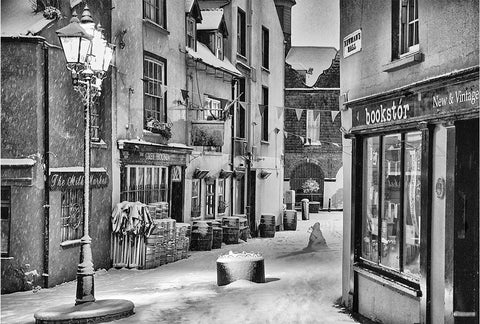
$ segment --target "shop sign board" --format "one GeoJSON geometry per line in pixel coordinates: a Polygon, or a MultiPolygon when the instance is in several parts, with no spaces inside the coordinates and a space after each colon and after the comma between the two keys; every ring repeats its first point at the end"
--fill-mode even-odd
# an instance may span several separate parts
{"type": "Polygon", "coordinates": [[[446,86],[421,92],[413,92],[408,95],[378,102],[352,106],[352,126],[378,126],[383,124],[400,123],[407,121],[411,118],[415,117],[430,116],[435,117],[464,110],[479,109],[479,93],[478,80],[455,85],[446,86]]]}
{"type": "MultiPolygon", "coordinates": [[[[79,189],[83,188],[84,184],[84,174],[80,172],[52,172],[50,175],[50,190],[54,191],[58,191],[68,189],[79,189]]],[[[90,172],[90,188],[103,188],[107,187],[109,182],[109,178],[106,172],[90,172]]]]}
{"type": "Polygon", "coordinates": [[[358,52],[362,49],[361,30],[360,28],[352,33],[343,38],[343,54],[344,58],[346,58],[358,52]]]}

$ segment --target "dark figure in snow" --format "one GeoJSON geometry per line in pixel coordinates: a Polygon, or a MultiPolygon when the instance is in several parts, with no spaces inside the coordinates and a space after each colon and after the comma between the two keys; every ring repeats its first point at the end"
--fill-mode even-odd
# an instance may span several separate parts
{"type": "Polygon", "coordinates": [[[316,251],[328,248],[325,238],[323,236],[322,232],[320,228],[320,224],[321,223],[317,222],[311,227],[310,226],[311,232],[309,240],[308,245],[304,250],[305,251],[316,251]]]}

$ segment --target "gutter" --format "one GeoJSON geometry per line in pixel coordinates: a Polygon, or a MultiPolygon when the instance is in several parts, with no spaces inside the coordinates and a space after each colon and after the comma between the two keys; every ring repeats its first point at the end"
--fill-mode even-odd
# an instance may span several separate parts
{"type": "Polygon", "coordinates": [[[49,270],[49,227],[50,205],[49,201],[50,197],[49,195],[50,191],[49,178],[49,137],[49,51],[49,45],[44,41],[42,46],[44,58],[44,77],[43,81],[44,91],[43,101],[44,111],[44,137],[43,146],[44,150],[43,154],[44,174],[44,202],[43,206],[44,212],[44,232],[43,269],[43,284],[44,288],[48,288],[49,270]]]}

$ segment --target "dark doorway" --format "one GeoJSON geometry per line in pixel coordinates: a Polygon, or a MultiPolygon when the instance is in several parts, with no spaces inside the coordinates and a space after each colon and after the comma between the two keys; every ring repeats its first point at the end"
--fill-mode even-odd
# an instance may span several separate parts
{"type": "Polygon", "coordinates": [[[184,168],[180,166],[172,166],[170,171],[171,179],[171,205],[170,209],[171,213],[171,218],[174,219],[178,222],[183,222],[183,201],[184,189],[183,191],[184,185],[184,168]]]}
{"type": "Polygon", "coordinates": [[[248,214],[250,227],[250,232],[253,238],[257,236],[256,215],[255,205],[256,191],[256,170],[251,170],[248,175],[247,184],[248,184],[247,193],[248,214]]]}
{"type": "Polygon", "coordinates": [[[320,203],[320,206],[323,206],[324,182],[324,175],[321,167],[313,163],[307,163],[303,163],[295,167],[290,176],[290,188],[295,191],[295,200],[297,205],[299,205],[302,199],[306,198],[310,201],[315,201],[320,203]]]}
{"type": "Polygon", "coordinates": [[[455,124],[456,135],[455,191],[454,212],[454,315],[456,324],[479,323],[479,119],[460,121],[455,124]]]}

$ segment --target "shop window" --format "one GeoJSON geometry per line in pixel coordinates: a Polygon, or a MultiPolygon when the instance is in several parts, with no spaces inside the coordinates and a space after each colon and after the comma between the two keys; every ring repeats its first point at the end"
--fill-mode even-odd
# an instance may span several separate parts
{"type": "Polygon", "coordinates": [[[157,127],[158,123],[165,123],[166,119],[165,100],[165,72],[166,64],[160,60],[146,55],[144,59],[144,128],[157,127]]]}
{"type": "Polygon", "coordinates": [[[215,35],[215,54],[217,58],[223,61],[224,57],[224,42],[222,33],[218,32],[216,32],[215,35]]]}
{"type": "Polygon", "coordinates": [[[150,166],[128,166],[121,170],[121,200],[133,202],[139,201],[146,204],[157,202],[167,202],[168,184],[168,167],[150,166]]]}
{"type": "Polygon", "coordinates": [[[211,219],[215,218],[215,180],[211,180],[206,183],[206,212],[206,218],[211,219]]]}
{"type": "Polygon", "coordinates": [[[80,239],[83,235],[83,189],[67,189],[61,192],[61,238],[62,242],[71,240],[75,240],[80,239]]]}
{"type": "Polygon", "coordinates": [[[247,25],[246,20],[246,15],[244,11],[239,8],[238,7],[237,18],[237,53],[245,57],[246,57],[246,29],[247,25]]]}
{"type": "Polygon", "coordinates": [[[313,110],[307,110],[307,123],[306,136],[308,140],[309,138],[309,144],[316,145],[320,145],[320,119],[319,114],[315,114],[313,110]]]}
{"type": "Polygon", "coordinates": [[[264,87],[262,87],[262,100],[263,104],[261,110],[262,113],[261,118],[261,140],[264,141],[268,141],[269,139],[269,128],[268,121],[269,117],[268,98],[268,88],[264,87]]]}
{"type": "Polygon", "coordinates": [[[266,69],[269,69],[269,31],[266,27],[262,26],[262,67],[266,69]]]}
{"type": "Polygon", "coordinates": [[[192,217],[200,217],[201,196],[201,186],[200,179],[193,179],[192,182],[192,192],[191,201],[192,217]]]}
{"type": "Polygon", "coordinates": [[[159,25],[164,28],[166,28],[166,0],[143,0],[143,17],[159,25]]]}
{"type": "Polygon", "coordinates": [[[363,197],[361,255],[362,259],[375,263],[380,266],[405,274],[417,280],[420,274],[420,208],[421,198],[420,194],[421,162],[422,143],[420,131],[402,134],[396,134],[367,138],[364,142],[363,197]]]}
{"type": "Polygon", "coordinates": [[[392,53],[393,59],[398,59],[403,55],[419,51],[419,33],[418,0],[393,0],[392,4],[392,19],[393,23],[392,28],[393,40],[392,47],[393,51],[392,53]]]}
{"type": "Polygon", "coordinates": [[[1,188],[1,247],[1,257],[8,257],[10,253],[10,233],[11,211],[11,187],[3,186],[1,188]]]}
{"type": "Polygon", "coordinates": [[[196,50],[196,24],[195,19],[191,17],[187,17],[187,46],[195,50],[196,50]]]}

